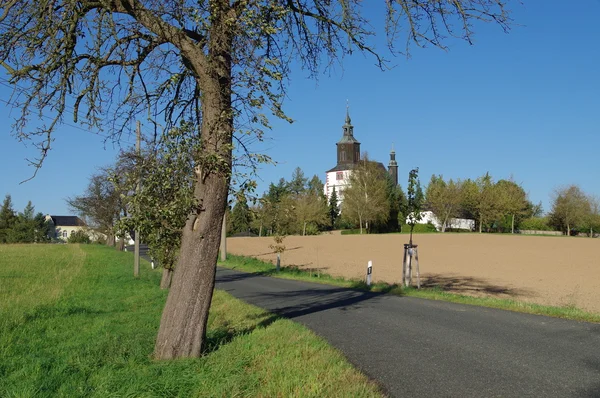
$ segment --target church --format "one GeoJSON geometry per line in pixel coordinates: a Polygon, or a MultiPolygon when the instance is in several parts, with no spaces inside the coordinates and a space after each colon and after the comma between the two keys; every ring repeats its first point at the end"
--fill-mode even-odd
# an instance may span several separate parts
{"type": "MultiPolygon", "coordinates": [[[[349,179],[353,169],[360,160],[360,143],[354,136],[354,127],[352,126],[348,107],[347,109],[345,124],[342,126],[343,132],[342,138],[336,143],[337,151],[337,162],[336,166],[327,171],[324,186],[324,192],[328,200],[329,200],[335,188],[338,200],[338,205],[341,205],[343,198],[343,191],[349,184],[349,179]]],[[[393,146],[390,155],[390,159],[387,170],[395,184],[398,185],[398,166],[395,157],[395,152],[393,146]]],[[[384,165],[380,163],[381,167],[385,169],[384,165]]]]}

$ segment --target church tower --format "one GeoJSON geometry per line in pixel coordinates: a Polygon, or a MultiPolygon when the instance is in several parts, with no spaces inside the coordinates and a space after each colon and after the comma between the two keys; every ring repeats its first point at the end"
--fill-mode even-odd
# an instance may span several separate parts
{"type": "Polygon", "coordinates": [[[337,167],[344,169],[350,169],[354,165],[358,163],[360,159],[360,142],[357,141],[353,134],[353,125],[352,127],[348,106],[345,122],[343,126],[343,135],[336,145],[337,145],[337,167]]]}
{"type": "Polygon", "coordinates": [[[388,166],[388,172],[391,177],[394,184],[396,187],[398,184],[398,165],[395,159],[395,152],[393,144],[392,143],[392,148],[390,154],[390,160],[388,166]]]}
{"type": "Polygon", "coordinates": [[[337,159],[336,166],[326,172],[326,177],[324,187],[324,192],[328,200],[335,188],[338,201],[339,206],[343,199],[343,191],[348,185],[351,172],[360,159],[360,142],[354,136],[353,127],[351,123],[348,106],[347,107],[346,118],[343,127],[343,134],[341,138],[337,143],[337,159]]]}

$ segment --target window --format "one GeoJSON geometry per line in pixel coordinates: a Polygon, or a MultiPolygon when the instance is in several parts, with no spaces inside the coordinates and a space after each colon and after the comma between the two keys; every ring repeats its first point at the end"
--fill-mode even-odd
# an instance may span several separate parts
{"type": "Polygon", "coordinates": [[[346,152],[343,150],[341,153],[341,161],[346,161],[346,152]]]}
{"type": "Polygon", "coordinates": [[[65,229],[63,232],[63,237],[66,238],[68,237],[68,233],[65,229]]]}
{"type": "Polygon", "coordinates": [[[336,175],[336,179],[337,181],[342,180],[344,179],[344,175],[343,172],[337,172],[336,175]]]}

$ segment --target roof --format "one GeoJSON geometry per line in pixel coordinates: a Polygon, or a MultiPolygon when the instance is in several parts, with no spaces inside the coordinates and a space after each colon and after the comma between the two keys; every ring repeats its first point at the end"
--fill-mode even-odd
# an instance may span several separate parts
{"type": "Polygon", "coordinates": [[[85,222],[78,217],[76,216],[50,216],[55,226],[86,226],[85,222]]]}
{"type": "MultiPolygon", "coordinates": [[[[329,170],[326,171],[326,173],[338,171],[342,171],[351,170],[355,168],[357,166],[354,164],[338,164],[333,168],[329,170]]],[[[387,172],[387,170],[383,163],[379,162],[371,161],[370,162],[376,164],[377,168],[385,172],[387,172]]]]}
{"type": "Polygon", "coordinates": [[[341,144],[352,143],[360,144],[360,142],[354,138],[356,137],[352,136],[354,135],[344,134],[337,144],[341,144]]]}
{"type": "Polygon", "coordinates": [[[329,170],[326,171],[326,173],[340,171],[352,170],[355,166],[354,164],[338,164],[333,168],[329,170]]]}

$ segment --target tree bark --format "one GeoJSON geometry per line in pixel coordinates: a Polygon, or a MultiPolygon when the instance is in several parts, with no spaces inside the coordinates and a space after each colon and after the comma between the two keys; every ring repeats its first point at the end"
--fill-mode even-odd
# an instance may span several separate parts
{"type": "Polygon", "coordinates": [[[516,215],[512,214],[511,232],[513,235],[514,233],[514,224],[515,216],[516,215]]]}
{"type": "Polygon", "coordinates": [[[233,17],[228,0],[215,1],[212,13],[214,19],[211,30],[208,57],[200,53],[191,53],[188,58],[198,76],[197,83],[201,93],[202,121],[201,135],[194,186],[194,197],[198,206],[190,214],[183,230],[180,252],[171,287],[163,313],[154,351],[156,359],[165,359],[192,357],[199,357],[202,353],[208,317],[215,281],[216,265],[220,246],[222,223],[226,209],[232,162],[232,147],[233,117],[231,97],[231,75],[232,67],[231,54],[233,33],[227,20],[233,17]]]}
{"type": "Polygon", "coordinates": [[[162,279],[161,277],[160,288],[163,289],[169,289],[171,285],[173,270],[170,268],[163,268],[162,279]]]}

